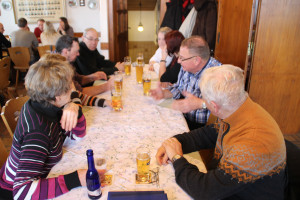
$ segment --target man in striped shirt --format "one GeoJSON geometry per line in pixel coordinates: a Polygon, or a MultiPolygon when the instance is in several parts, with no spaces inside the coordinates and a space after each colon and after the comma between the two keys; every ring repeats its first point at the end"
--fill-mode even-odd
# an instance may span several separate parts
{"type": "Polygon", "coordinates": [[[204,126],[206,123],[210,113],[206,108],[205,103],[202,99],[201,92],[199,86],[199,81],[202,74],[205,69],[216,66],[220,66],[222,64],[220,62],[210,56],[210,52],[209,47],[207,43],[202,37],[198,36],[193,36],[186,39],[182,42],[179,53],[178,63],[180,63],[182,67],[178,75],[178,81],[168,89],[164,89],[161,87],[156,88],[155,90],[151,90],[151,95],[156,99],[168,98],[172,98],[176,100],[172,104],[172,108],[181,111],[184,115],[191,131],[192,130],[204,126]]]}

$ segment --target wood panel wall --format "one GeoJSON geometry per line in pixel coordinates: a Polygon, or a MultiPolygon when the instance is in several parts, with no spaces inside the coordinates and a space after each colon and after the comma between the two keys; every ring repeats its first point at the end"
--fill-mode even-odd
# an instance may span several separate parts
{"type": "Polygon", "coordinates": [[[135,61],[136,57],[139,52],[142,52],[144,56],[144,59],[145,63],[148,63],[150,58],[153,56],[158,47],[154,42],[150,41],[129,41],[129,56],[131,57],[132,61],[135,61]]]}
{"type": "Polygon", "coordinates": [[[298,133],[300,130],[300,60],[299,52],[300,46],[300,11],[300,0],[294,0],[284,1],[280,0],[262,0],[259,15],[258,26],[255,41],[255,47],[253,59],[253,65],[250,78],[249,96],[267,110],[275,119],[284,133],[298,133]]]}

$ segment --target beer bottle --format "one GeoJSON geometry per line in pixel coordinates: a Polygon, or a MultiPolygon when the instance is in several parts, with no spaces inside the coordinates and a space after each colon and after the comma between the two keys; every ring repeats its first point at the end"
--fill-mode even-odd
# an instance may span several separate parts
{"type": "Polygon", "coordinates": [[[93,151],[92,149],[88,149],[86,153],[87,154],[88,168],[86,176],[86,182],[88,191],[88,195],[90,199],[98,199],[102,196],[101,187],[100,189],[101,183],[99,179],[99,175],[95,167],[93,155],[93,151]]]}

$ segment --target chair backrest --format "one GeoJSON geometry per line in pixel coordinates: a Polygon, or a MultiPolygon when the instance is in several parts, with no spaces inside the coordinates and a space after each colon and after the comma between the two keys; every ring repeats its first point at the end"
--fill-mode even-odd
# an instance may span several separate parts
{"type": "Polygon", "coordinates": [[[55,51],[55,46],[53,45],[43,45],[45,46],[40,46],[38,47],[38,51],[41,58],[44,54],[48,53],[52,53],[50,52],[55,51]]]}
{"type": "Polygon", "coordinates": [[[29,67],[30,57],[30,53],[29,48],[25,47],[10,47],[12,48],[8,48],[8,49],[10,56],[11,59],[16,66],[18,66],[29,67]]]}
{"type": "Polygon", "coordinates": [[[6,89],[9,86],[10,82],[9,80],[10,70],[11,59],[8,57],[6,57],[0,60],[0,90],[6,89]]]}
{"type": "Polygon", "coordinates": [[[16,127],[19,115],[19,111],[20,112],[22,107],[29,98],[29,96],[25,96],[23,97],[19,97],[15,99],[11,99],[8,101],[7,101],[5,105],[2,109],[1,116],[6,127],[8,131],[12,137],[16,127]]]}
{"type": "Polygon", "coordinates": [[[83,32],[74,32],[74,37],[79,38],[83,36],[83,32]]]}
{"type": "Polygon", "coordinates": [[[4,163],[5,163],[8,156],[8,152],[7,151],[4,144],[3,143],[1,139],[0,140],[0,153],[1,151],[0,158],[0,167],[1,169],[4,163]]]}

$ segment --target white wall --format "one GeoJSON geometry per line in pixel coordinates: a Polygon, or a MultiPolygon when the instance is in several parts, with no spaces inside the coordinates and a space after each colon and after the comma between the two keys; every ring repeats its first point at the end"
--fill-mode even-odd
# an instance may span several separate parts
{"type": "Polygon", "coordinates": [[[140,11],[128,11],[128,26],[130,27],[128,30],[128,40],[131,41],[155,41],[156,37],[155,29],[156,15],[155,11],[142,11],[141,14],[141,21],[143,25],[144,29],[144,31],[140,33],[137,29],[137,28],[140,22],[140,11]]]}
{"type": "MultiPolygon", "coordinates": [[[[101,32],[101,36],[100,41],[107,43],[108,41],[108,28],[107,23],[108,19],[107,14],[107,0],[99,0],[99,5],[97,9],[93,10],[89,9],[87,6],[88,1],[85,1],[86,5],[83,7],[78,6],[74,8],[75,7],[70,7],[66,4],[66,16],[68,19],[69,23],[73,28],[75,32],[83,32],[85,28],[94,27],[97,31],[101,32]]],[[[1,7],[1,12],[0,21],[4,26],[5,30],[4,34],[9,35],[13,31],[18,29],[18,27],[15,23],[14,14],[12,9],[8,11],[4,10],[1,7]]],[[[98,47],[99,52],[107,58],[108,58],[108,50],[101,50],[99,42],[98,47]]],[[[37,24],[29,24],[30,31],[33,31],[37,24]]],[[[55,28],[57,28],[59,24],[58,23],[54,23],[55,28]]]]}

